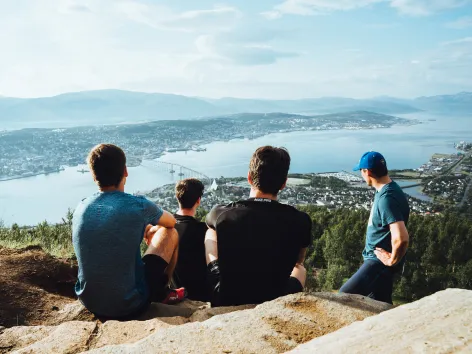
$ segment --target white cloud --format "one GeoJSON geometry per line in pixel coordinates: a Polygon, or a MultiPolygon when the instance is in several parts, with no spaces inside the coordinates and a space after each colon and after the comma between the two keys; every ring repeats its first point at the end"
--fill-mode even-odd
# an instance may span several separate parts
{"type": "Polygon", "coordinates": [[[277,50],[265,41],[257,40],[257,35],[252,39],[243,40],[241,37],[236,40],[231,40],[236,37],[230,33],[222,33],[219,35],[205,35],[198,37],[195,43],[204,60],[210,59],[219,61],[226,64],[247,66],[264,65],[272,64],[283,58],[289,58],[298,57],[299,53],[277,50]]]}
{"type": "Polygon", "coordinates": [[[472,16],[467,16],[459,18],[456,20],[445,24],[446,27],[456,29],[465,29],[471,27],[472,27],[472,16]]]}
{"type": "Polygon", "coordinates": [[[400,13],[411,16],[426,16],[440,11],[452,9],[464,6],[472,2],[471,0],[287,0],[277,5],[272,10],[261,13],[268,19],[276,19],[281,17],[286,14],[297,15],[319,15],[337,11],[347,11],[368,6],[379,3],[388,3],[393,8],[397,9],[400,13]]]}
{"type": "Polygon", "coordinates": [[[401,13],[406,15],[415,16],[427,16],[440,11],[448,10],[461,7],[472,2],[469,0],[392,0],[390,6],[397,9],[401,13]]]}
{"type": "Polygon", "coordinates": [[[233,27],[238,20],[242,17],[242,13],[236,8],[227,6],[225,7],[216,7],[212,9],[196,10],[179,13],[175,13],[168,8],[163,6],[146,4],[128,0],[116,3],[115,8],[129,19],[136,22],[147,25],[153,28],[164,30],[172,30],[190,32],[199,32],[228,29],[233,27]]]}
{"type": "Polygon", "coordinates": [[[285,14],[300,15],[320,15],[335,11],[346,11],[367,6],[373,4],[385,1],[386,0],[287,0],[284,2],[275,6],[273,10],[261,13],[269,19],[276,19],[285,14]]]}
{"type": "Polygon", "coordinates": [[[472,43],[472,37],[464,37],[466,38],[456,39],[458,40],[449,41],[441,43],[442,46],[446,46],[459,45],[466,43],[472,43]]]}

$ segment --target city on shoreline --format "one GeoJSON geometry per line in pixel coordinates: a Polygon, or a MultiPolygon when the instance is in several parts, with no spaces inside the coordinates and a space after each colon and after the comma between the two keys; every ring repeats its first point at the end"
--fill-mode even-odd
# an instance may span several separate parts
{"type": "Polygon", "coordinates": [[[265,114],[253,113],[238,114],[205,119],[163,121],[135,124],[80,127],[63,129],[28,129],[0,132],[0,181],[30,177],[38,175],[61,172],[65,167],[72,167],[84,164],[87,154],[93,146],[100,142],[113,143],[123,148],[127,155],[127,163],[129,167],[139,166],[143,160],[154,160],[166,153],[181,151],[205,151],[203,145],[218,141],[227,141],[235,139],[253,139],[273,133],[283,133],[299,131],[349,130],[389,128],[395,125],[413,125],[419,122],[402,118],[369,112],[353,112],[314,116],[280,113],[269,113],[265,114]]]}
{"type": "MultiPolygon", "coordinates": [[[[394,180],[401,181],[401,185],[408,197],[410,206],[414,213],[423,214],[434,214],[442,212],[446,207],[453,207],[472,206],[472,143],[461,142],[455,145],[458,151],[456,154],[434,154],[428,162],[415,169],[389,171],[390,175],[394,180]],[[421,187],[421,194],[426,198],[418,198],[410,194],[409,188],[421,187]]],[[[289,174],[286,188],[279,193],[279,202],[295,206],[304,205],[315,205],[332,209],[342,208],[370,210],[373,199],[373,189],[366,186],[361,176],[345,171],[340,172],[289,174]]],[[[231,203],[248,197],[250,188],[246,177],[226,178],[222,177],[206,181],[206,188],[202,201],[201,207],[206,210],[210,210],[214,205],[231,203]]],[[[175,197],[174,184],[168,184],[146,192],[135,193],[145,196],[167,210],[174,211],[179,208],[175,197]]]]}

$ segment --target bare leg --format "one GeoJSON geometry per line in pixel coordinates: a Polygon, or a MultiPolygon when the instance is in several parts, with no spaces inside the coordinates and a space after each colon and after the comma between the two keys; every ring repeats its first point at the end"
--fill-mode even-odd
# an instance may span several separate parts
{"type": "Polygon", "coordinates": [[[204,240],[205,246],[206,260],[207,264],[208,264],[218,259],[217,237],[217,235],[216,231],[210,228],[209,228],[206,233],[205,238],[205,242],[204,240]]]}
{"type": "Polygon", "coordinates": [[[174,229],[169,229],[162,227],[152,227],[146,229],[147,232],[145,236],[147,240],[148,247],[144,255],[152,254],[156,255],[160,257],[165,260],[168,264],[166,269],[166,273],[171,280],[176,264],[178,255],[178,232],[174,229]]]}
{"type": "Polygon", "coordinates": [[[176,267],[177,262],[178,258],[178,244],[177,247],[175,249],[171,259],[167,268],[166,269],[165,273],[166,273],[169,279],[172,279],[173,274],[176,267]]]}
{"type": "Polygon", "coordinates": [[[302,286],[304,287],[305,285],[307,273],[305,268],[302,263],[297,263],[293,269],[291,275],[291,277],[293,277],[299,280],[302,286]]]}

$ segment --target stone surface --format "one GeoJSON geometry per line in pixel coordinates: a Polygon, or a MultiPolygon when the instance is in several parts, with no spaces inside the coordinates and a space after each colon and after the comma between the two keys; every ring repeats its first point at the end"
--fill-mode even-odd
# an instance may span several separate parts
{"type": "Polygon", "coordinates": [[[153,303],[148,310],[137,321],[109,321],[102,323],[86,310],[80,302],[76,301],[67,305],[57,313],[57,317],[47,322],[50,325],[38,326],[18,326],[7,329],[3,327],[0,330],[0,354],[16,351],[29,353],[31,352],[78,353],[91,348],[98,348],[113,344],[133,343],[150,335],[162,329],[191,322],[204,321],[216,315],[254,307],[254,305],[235,307],[210,308],[210,304],[196,301],[187,300],[175,306],[153,303]],[[55,341],[60,341],[62,346],[51,346],[55,341]],[[80,335],[74,338],[70,336],[77,331],[80,335]],[[86,324],[87,330],[83,333],[82,324],[86,324]],[[64,329],[69,329],[71,333],[64,333],[64,329]],[[88,330],[91,325],[92,331],[88,330]]]}
{"type": "Polygon", "coordinates": [[[48,336],[54,329],[54,327],[44,326],[18,326],[8,329],[4,329],[0,334],[0,353],[2,353],[14,350],[25,347],[31,344],[39,341],[48,336]]]}
{"type": "MultiPolygon", "coordinates": [[[[16,351],[14,353],[23,354],[32,353],[36,354],[59,353],[67,354],[83,352],[89,348],[88,344],[92,334],[96,328],[96,324],[93,322],[88,322],[72,321],[60,325],[56,327],[50,327],[40,332],[35,334],[39,340],[16,351]]],[[[2,332],[2,337],[5,335],[2,332]]]]}
{"type": "Polygon", "coordinates": [[[254,309],[249,309],[216,316],[204,322],[198,322],[162,329],[140,341],[134,344],[108,346],[93,350],[92,353],[282,353],[314,338],[337,330],[351,323],[373,315],[390,308],[390,306],[361,296],[342,294],[319,293],[311,295],[301,294],[290,295],[258,306],[254,309]]]}
{"type": "MultiPolygon", "coordinates": [[[[146,316],[158,315],[162,317],[128,322],[110,321],[103,323],[99,321],[72,321],[53,326],[16,327],[0,329],[0,353],[79,353],[89,350],[93,353],[281,353],[291,351],[295,353],[360,353],[371,352],[394,353],[472,353],[472,290],[449,289],[415,302],[392,309],[389,305],[356,295],[325,293],[291,295],[254,307],[250,306],[218,308],[209,308],[207,303],[189,302],[174,307],[155,303],[146,316]]],[[[71,318],[90,318],[77,302],[59,312],[56,321],[71,318]]]]}
{"type": "Polygon", "coordinates": [[[472,353],[472,291],[459,289],[448,289],[422,299],[416,302],[401,306],[373,317],[368,318],[361,322],[357,322],[338,331],[312,341],[300,346],[291,352],[295,354],[310,353],[364,353],[368,352],[399,353],[472,353]]]}
{"type": "Polygon", "coordinates": [[[94,348],[98,348],[109,345],[128,343],[133,343],[154,333],[159,330],[170,327],[172,327],[172,325],[162,321],[159,319],[152,319],[145,321],[130,321],[126,322],[112,321],[108,321],[102,325],[94,340],[91,340],[90,347],[94,348]]]}

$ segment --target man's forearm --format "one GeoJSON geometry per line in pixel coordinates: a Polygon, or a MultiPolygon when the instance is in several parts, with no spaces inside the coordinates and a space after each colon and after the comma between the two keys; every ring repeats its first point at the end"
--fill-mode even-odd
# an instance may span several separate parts
{"type": "Polygon", "coordinates": [[[208,264],[218,259],[218,255],[217,236],[216,231],[212,229],[208,229],[206,233],[204,243],[205,247],[206,259],[207,264],[208,264]]]}
{"type": "Polygon", "coordinates": [[[307,251],[307,248],[304,248],[300,249],[300,250],[297,262],[297,264],[301,264],[303,265],[306,255],[307,251]]]}
{"type": "Polygon", "coordinates": [[[176,223],[176,219],[175,218],[172,214],[167,211],[163,211],[163,213],[158,222],[158,226],[161,226],[167,228],[174,228],[176,223]]]}
{"type": "Polygon", "coordinates": [[[392,246],[391,259],[392,265],[394,265],[398,263],[403,257],[406,253],[408,246],[408,241],[404,240],[393,240],[392,238],[392,246]]]}

